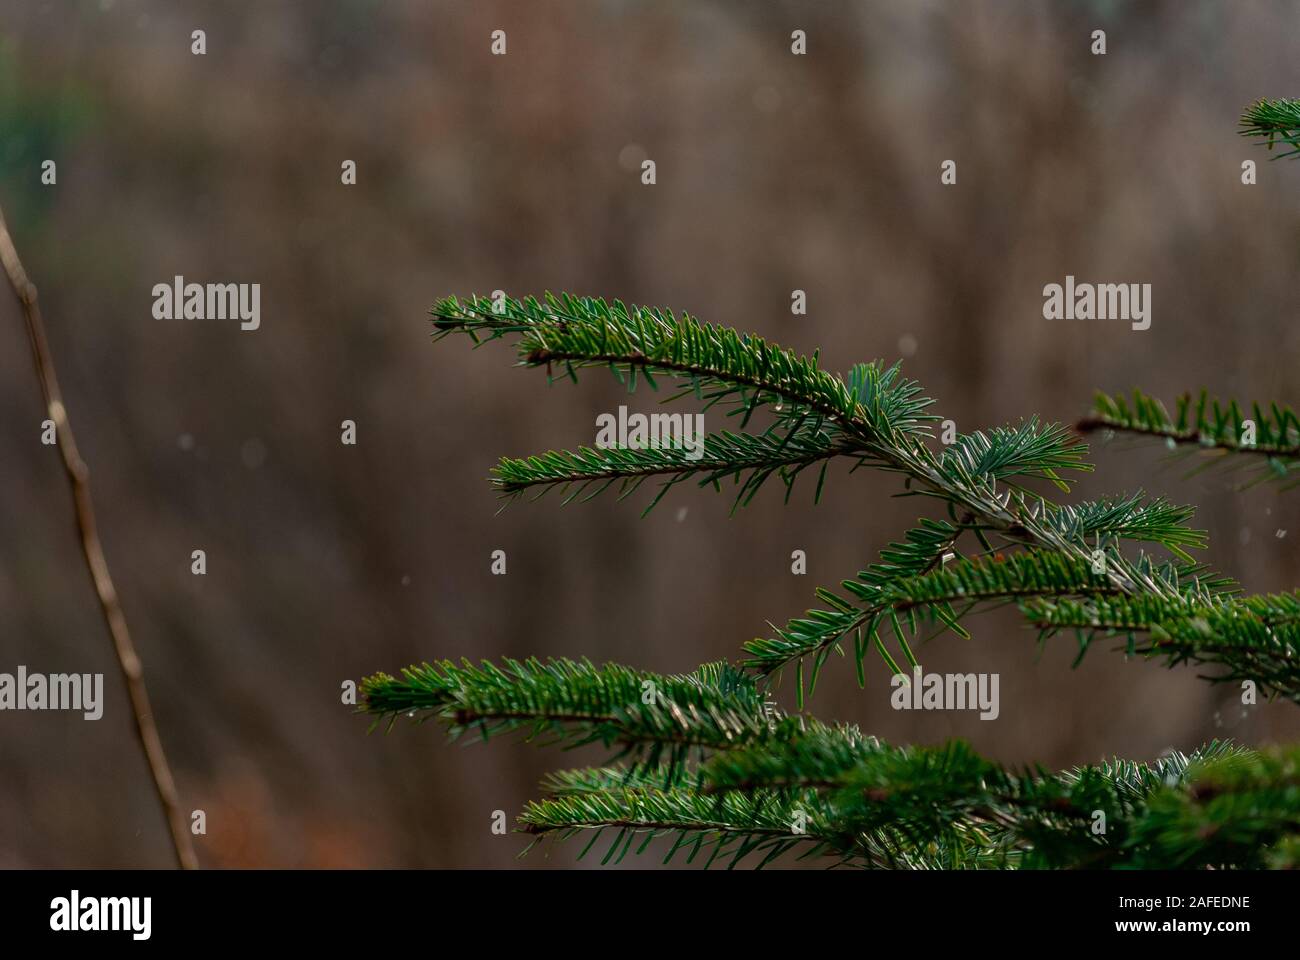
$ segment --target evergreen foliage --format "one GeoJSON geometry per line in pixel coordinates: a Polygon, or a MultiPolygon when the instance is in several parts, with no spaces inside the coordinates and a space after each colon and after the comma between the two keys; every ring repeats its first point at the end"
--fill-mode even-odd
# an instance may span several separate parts
{"type": "Polygon", "coordinates": [[[1240,134],[1263,142],[1269,150],[1273,149],[1275,141],[1280,141],[1293,149],[1279,153],[1273,158],[1292,157],[1300,153],[1300,100],[1284,99],[1274,100],[1261,99],[1246,109],[1241,118],[1240,134]]]}
{"type": "MultiPolygon", "coordinates": [[[[860,685],[871,649],[895,675],[917,665],[914,640],[930,628],[969,636],[962,622],[981,610],[1014,603],[1043,643],[1063,631],[1076,635],[1079,658],[1101,638],[1131,656],[1209,667],[1215,680],[1253,680],[1264,693],[1300,701],[1300,594],[1243,596],[1235,583],[1195,562],[1189,551],[1205,547],[1205,533],[1189,526],[1193,509],[1136,494],[1071,504],[1050,501],[1039,487],[1069,492],[1068,472],[1091,470],[1084,445],[1065,427],[1035,421],[966,434],[936,450],[930,399],[893,364],[860,363],[842,377],[772,342],[666,310],[550,293],[541,299],[445,298],[431,310],[436,339],[459,333],[476,343],[512,339],[521,366],[545,368],[552,381],[604,366],[631,390],[672,383],[673,395],[736,419],[734,429],[708,435],[698,460],[670,448],[553,451],[498,463],[492,481],[506,499],[559,489],[567,501],[590,499],[615,486],[621,500],[653,477],[659,485],[646,511],[682,480],[734,492],[733,509],[748,503],[774,475],[790,496],[799,474],[818,466],[814,499],[819,499],[831,459],[898,474],[904,493],[937,506],[854,577],[816,593],[823,606],[746,645],[740,664],[715,663],[676,677],[566,660],[425,664],[363,680],[361,710],[380,721],[404,715],[445,724],[453,737],[509,734],[566,747],[599,743],[614,753],[609,766],[553,773],[518,822],[535,841],[583,836],[608,864],[665,839],[666,861],[765,865],[788,854],[871,868],[1294,866],[1300,851],[1300,750],[1248,751],[1217,742],[1145,765],[1121,760],[1059,772],[999,767],[958,741],[934,747],[890,746],[852,727],[782,712],[766,697],[770,683],[788,666],[795,672],[799,711],[831,652],[844,653],[848,638],[860,685]]],[[[1154,435],[1172,443],[1259,456],[1274,474],[1286,475],[1299,457],[1296,416],[1288,407],[1255,405],[1256,444],[1242,448],[1238,405],[1186,399],[1172,418],[1157,401],[1137,393],[1131,401],[1101,395],[1085,427],[1154,435]]]]}
{"type": "Polygon", "coordinates": [[[1292,408],[1283,404],[1253,404],[1248,418],[1236,400],[1223,401],[1203,391],[1195,399],[1188,393],[1178,398],[1173,417],[1159,400],[1135,390],[1130,397],[1097,393],[1092,414],[1078,423],[1080,431],[1100,430],[1162,439],[1170,449],[1205,458],[1201,469],[1223,464],[1253,470],[1256,483],[1271,480],[1284,481],[1287,488],[1300,482],[1291,476],[1300,468],[1300,419],[1292,408]],[[1230,458],[1227,454],[1244,454],[1248,456],[1230,458]]]}

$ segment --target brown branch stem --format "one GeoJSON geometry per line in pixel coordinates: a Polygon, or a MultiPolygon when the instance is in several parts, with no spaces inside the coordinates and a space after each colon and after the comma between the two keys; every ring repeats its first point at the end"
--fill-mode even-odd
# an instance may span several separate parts
{"type": "Polygon", "coordinates": [[[61,394],[37,300],[37,289],[28,279],[0,209],[0,260],[22,309],[33,353],[34,364],[48,414],[55,426],[57,444],[72,495],[81,547],[114,648],[132,707],[137,734],[167,821],[178,864],[185,870],[199,867],[184,814],[180,808],[178,793],[152,713],[143,674],[142,663],[134,647],[98,534],[90,491],[88,468],[79,454],[61,394]]]}

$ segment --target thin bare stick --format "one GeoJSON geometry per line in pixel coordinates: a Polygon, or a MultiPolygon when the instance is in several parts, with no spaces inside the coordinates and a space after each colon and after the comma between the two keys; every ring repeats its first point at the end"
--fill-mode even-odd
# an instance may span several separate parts
{"type": "Polygon", "coordinates": [[[89,471],[78,452],[58,384],[37,301],[37,289],[27,278],[0,208],[0,260],[21,305],[33,351],[34,363],[48,413],[56,428],[57,443],[71,489],[82,550],[110,634],[132,706],[137,734],[168,823],[177,861],[182,869],[199,868],[185,817],[180,808],[177,790],[151,711],[141,662],[132,642],[97,532],[89,485],[89,471]]]}

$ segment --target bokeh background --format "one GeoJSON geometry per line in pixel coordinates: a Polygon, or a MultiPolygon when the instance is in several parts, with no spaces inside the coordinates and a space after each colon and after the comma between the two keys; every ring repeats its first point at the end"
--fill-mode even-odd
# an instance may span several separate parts
{"type": "MultiPolygon", "coordinates": [[[[1296,95],[1297,7],[1287,2],[549,2],[0,2],[0,6],[0,201],[42,300],[71,418],[89,466],[104,540],[186,808],[206,810],[209,834],[196,840],[204,866],[515,867],[520,839],[490,834],[492,810],[518,811],[546,769],[601,760],[505,742],[461,749],[427,726],[374,734],[339,701],[341,681],[435,657],[584,656],[676,672],[721,657],[813,604],[813,588],[851,575],[918,515],[894,478],[832,468],[819,508],[807,482],[784,508],[776,485],[731,517],[729,499],[682,485],[641,521],[649,488],[631,502],[517,504],[502,513],[486,478],[495,458],[593,442],[598,412],[652,407],[601,373],[548,389],[541,372],[513,370],[510,350],[429,343],[428,304],[447,293],[562,289],[670,306],[771,337],[843,370],[861,359],[900,357],[962,430],[1038,416],[1068,422],[1085,412],[1092,390],[1142,387],[1170,399],[1188,387],[1295,403],[1298,160],[1276,162],[1235,134],[1239,111],[1256,97],[1296,95]],[[1153,327],[1137,334],[1121,321],[1044,321],[1041,287],[1070,273],[1082,280],[1153,283],[1153,327]],[[188,280],[261,283],[263,325],[153,319],[151,286],[180,274],[188,280]],[[808,316],[790,315],[791,290],[808,291],[808,316]],[[339,444],[340,420],[357,421],[358,445],[339,444]],[[491,30],[507,31],[508,55],[489,55],[491,30]],[[491,576],[489,554],[506,549],[509,574],[491,576]],[[808,575],[791,575],[791,550],[808,551],[808,575]],[[39,184],[42,160],[57,160],[57,186],[39,184]],[[958,161],[957,186],[939,184],[944,159],[958,161]],[[807,31],[808,55],[791,55],[791,30],[807,31]],[[193,549],[207,550],[207,576],[189,573],[193,549]],[[1107,55],[1089,54],[1093,29],[1107,31],[1107,55]],[[1259,160],[1258,186],[1239,179],[1246,158],[1259,160]],[[191,55],[191,30],[206,30],[207,55],[191,55]],[[357,162],[358,185],[340,184],[341,162],[357,162]],[[657,185],[639,182],[645,157],[657,161],[657,185]]],[[[168,867],[172,855],[77,541],[56,450],[38,443],[42,409],[19,311],[6,288],[0,300],[0,668],[106,673],[105,717],[19,713],[0,715],[0,867],[168,867]]],[[[1224,736],[1255,744],[1300,737],[1294,705],[1241,706],[1236,691],[1098,649],[1076,670],[1067,639],[1036,653],[1033,635],[1011,613],[973,620],[974,639],[940,638],[922,650],[927,669],[1001,673],[1001,718],[892,712],[886,671],[874,660],[863,692],[846,660],[831,662],[809,708],[895,740],[931,743],[959,735],[998,760],[1068,765],[1115,754],[1143,759],[1224,736]]],[[[1160,449],[1108,446],[1076,496],[1145,489],[1198,505],[1212,563],[1259,591],[1299,584],[1300,495],[1265,487],[1234,494],[1230,477],[1168,466],[1160,449]]],[[[522,868],[573,866],[572,846],[522,860],[522,868]]]]}

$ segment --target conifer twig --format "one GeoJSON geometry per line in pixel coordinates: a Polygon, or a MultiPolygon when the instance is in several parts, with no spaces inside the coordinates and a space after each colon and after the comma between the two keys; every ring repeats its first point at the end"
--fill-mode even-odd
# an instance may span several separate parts
{"type": "MultiPolygon", "coordinates": [[[[859,867],[957,868],[1202,867],[1295,866],[1300,825],[1296,813],[1298,750],[1248,751],[1216,740],[1187,755],[1176,752],[1149,764],[1118,760],[1060,771],[1005,767],[981,757],[961,740],[934,747],[892,746],[849,725],[829,725],[806,715],[786,715],[764,703],[755,678],[726,664],[709,664],[692,674],[663,677],[610,663],[598,668],[585,661],[503,661],[409,667],[400,679],[380,673],[363,681],[360,710],[376,718],[441,719],[455,740],[468,733],[523,732],[527,740],[565,747],[599,742],[620,752],[606,767],[557,771],[542,782],[546,798],[528,804],[516,822],[533,847],[545,840],[586,839],[579,860],[599,846],[603,863],[618,863],[664,840],[666,864],[678,857],[734,867],[752,858],[760,868],[797,851],[801,860],[825,855],[859,867]],[[646,688],[656,691],[653,703],[640,698],[646,688]]],[[[1291,610],[1292,597],[1275,597],[1253,604],[1261,609],[1291,610]]]]}
{"type": "MultiPolygon", "coordinates": [[[[531,487],[574,489],[563,502],[592,499],[621,481],[620,500],[650,475],[665,477],[648,513],[671,487],[690,476],[721,491],[722,480],[736,479],[736,506],[747,504],[768,477],[780,476],[788,496],[798,474],[817,461],[822,464],[814,501],[819,499],[828,460],[840,456],[905,477],[906,494],[945,502],[953,523],[927,521],[882,553],[880,560],[841,585],[858,603],[821,589],[817,594],[830,608],[811,610],[771,636],[747,642],[745,666],[769,678],[794,665],[798,705],[803,707],[805,658],[811,661],[810,693],[827,658],[851,635],[860,685],[866,683],[861,663],[873,645],[893,674],[901,672],[880,633],[889,626],[906,661],[917,666],[895,603],[879,603],[878,592],[894,580],[924,574],[942,564],[964,532],[971,532],[991,554],[995,538],[1008,550],[1041,550],[1076,568],[1099,567],[1104,590],[1181,599],[1188,587],[1124,556],[1121,542],[1156,542],[1191,566],[1187,549],[1204,546],[1204,533],[1185,526],[1193,510],[1138,496],[1067,505],[1053,503],[1024,484],[1043,479],[1068,492],[1062,472],[1093,470],[1083,458],[1087,448],[1064,427],[1030,418],[1020,424],[962,435],[937,454],[929,447],[932,400],[895,365],[875,361],[854,366],[845,378],[823,369],[818,356],[804,357],[762,338],[669,310],[548,292],[543,298],[443,298],[431,309],[435,340],[460,332],[477,344],[514,337],[520,367],[546,367],[549,379],[577,379],[577,370],[607,366],[632,392],[639,377],[656,391],[655,374],[679,381],[672,401],[692,394],[709,409],[739,417],[742,432],[756,408],[769,409],[774,421],[763,433],[717,433],[704,438],[702,459],[691,461],[675,450],[580,450],[500,461],[494,481],[505,497],[516,498],[531,487]]],[[[925,607],[953,629],[969,608],[957,613],[947,601],[925,607]]],[[[907,626],[915,634],[917,609],[903,605],[907,626]]],[[[1055,574],[1039,587],[1064,588],[1055,574]]]]}
{"type": "Polygon", "coordinates": [[[1180,448],[1209,455],[1225,465],[1255,459],[1256,482],[1283,481],[1288,488],[1297,484],[1293,476],[1300,468],[1300,417],[1292,407],[1280,402],[1243,404],[1234,399],[1222,400],[1203,390],[1195,397],[1189,392],[1179,397],[1172,415],[1161,401],[1135,388],[1131,395],[1096,393],[1092,412],[1075,425],[1080,434],[1097,430],[1163,440],[1171,449],[1180,448]]]}
{"type": "Polygon", "coordinates": [[[134,647],[99,538],[90,493],[88,467],[79,455],[60,390],[38,305],[36,287],[28,280],[0,209],[0,260],[22,309],[33,352],[34,364],[48,414],[55,425],[58,448],[71,490],[81,547],[112,641],[133,710],[136,731],[168,824],[178,863],[182,869],[196,869],[198,864],[184,817],[180,809],[178,793],[152,713],[143,674],[142,663],[134,647]]]}
{"type": "Polygon", "coordinates": [[[1245,109],[1240,120],[1239,134],[1263,144],[1271,151],[1276,140],[1294,149],[1278,152],[1272,159],[1297,156],[1300,152],[1300,100],[1282,98],[1276,100],[1260,99],[1245,109]]]}

